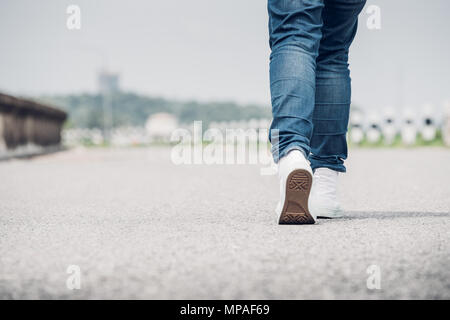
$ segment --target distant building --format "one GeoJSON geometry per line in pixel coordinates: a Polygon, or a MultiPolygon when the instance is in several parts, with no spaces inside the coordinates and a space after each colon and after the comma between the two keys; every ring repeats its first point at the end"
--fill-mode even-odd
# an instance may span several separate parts
{"type": "Polygon", "coordinates": [[[0,159],[3,159],[18,156],[27,156],[39,154],[52,150],[58,149],[60,145],[62,127],[67,117],[67,113],[55,107],[29,100],[18,98],[0,93],[0,159]]]}
{"type": "Polygon", "coordinates": [[[152,115],[147,119],[146,126],[147,133],[152,141],[169,141],[173,131],[178,128],[178,123],[177,119],[174,115],[167,113],[157,113],[152,115]]]}
{"type": "Polygon", "coordinates": [[[99,91],[102,93],[109,93],[116,92],[120,90],[120,75],[116,73],[112,73],[105,71],[101,71],[98,75],[98,81],[99,91]]]}

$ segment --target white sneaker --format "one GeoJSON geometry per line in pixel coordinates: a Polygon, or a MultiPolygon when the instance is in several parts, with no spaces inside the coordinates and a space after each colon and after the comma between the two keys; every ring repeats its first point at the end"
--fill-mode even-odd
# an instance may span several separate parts
{"type": "Polygon", "coordinates": [[[325,218],[337,218],[342,217],[342,210],[337,196],[338,178],[339,172],[326,168],[317,168],[314,173],[314,177],[310,200],[309,201],[309,207],[311,211],[316,217],[325,218]]]}
{"type": "Polygon", "coordinates": [[[292,150],[284,157],[279,162],[278,167],[278,171],[280,182],[280,199],[276,211],[279,216],[279,224],[315,224],[315,218],[310,212],[308,208],[308,200],[312,184],[313,176],[309,161],[307,161],[302,152],[298,150],[292,150]]]}

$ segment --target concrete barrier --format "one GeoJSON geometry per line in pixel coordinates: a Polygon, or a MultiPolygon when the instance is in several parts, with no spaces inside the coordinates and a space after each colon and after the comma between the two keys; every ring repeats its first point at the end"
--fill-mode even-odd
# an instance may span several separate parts
{"type": "Polygon", "coordinates": [[[59,146],[61,141],[61,133],[62,127],[67,116],[65,112],[56,108],[31,101],[17,98],[0,93],[0,159],[15,156],[23,156],[32,155],[36,153],[44,153],[59,146]]]}

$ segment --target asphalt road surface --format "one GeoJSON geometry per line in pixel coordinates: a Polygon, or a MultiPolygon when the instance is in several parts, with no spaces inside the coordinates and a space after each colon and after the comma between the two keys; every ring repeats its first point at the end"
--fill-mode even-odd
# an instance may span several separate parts
{"type": "Polygon", "coordinates": [[[347,173],[341,176],[341,195],[345,211],[345,218],[334,220],[320,220],[317,225],[293,226],[277,226],[273,210],[277,202],[278,188],[276,176],[261,176],[259,165],[174,165],[170,160],[170,148],[137,148],[116,150],[102,149],[76,149],[27,160],[0,161],[0,298],[48,298],[77,299],[81,298],[196,299],[360,299],[450,298],[450,150],[438,148],[418,149],[366,149],[350,150],[347,173]]]}

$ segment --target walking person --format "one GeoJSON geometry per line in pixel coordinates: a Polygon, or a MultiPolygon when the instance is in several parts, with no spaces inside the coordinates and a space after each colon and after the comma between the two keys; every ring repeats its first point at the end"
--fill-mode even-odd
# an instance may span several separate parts
{"type": "Polygon", "coordinates": [[[348,62],[349,48],[356,34],[358,17],[365,4],[365,0],[268,0],[270,47],[272,51],[270,58],[270,84],[273,119],[270,130],[270,138],[274,160],[278,165],[278,171],[280,182],[280,200],[277,209],[280,224],[313,224],[318,217],[333,218],[341,215],[341,209],[337,196],[338,174],[346,171],[344,161],[347,157],[347,147],[346,136],[351,98],[351,82],[348,62]]]}

